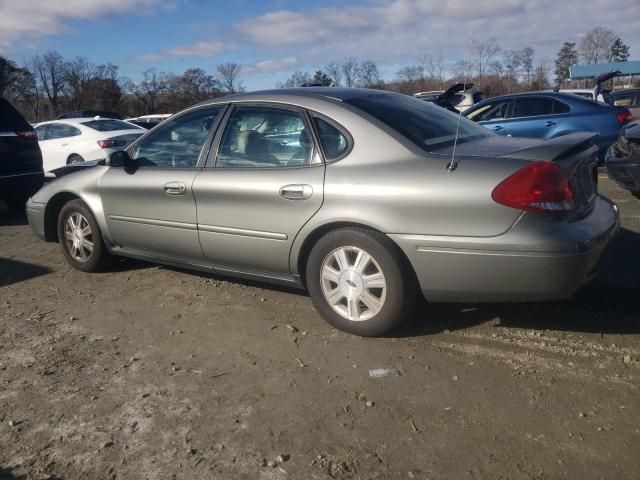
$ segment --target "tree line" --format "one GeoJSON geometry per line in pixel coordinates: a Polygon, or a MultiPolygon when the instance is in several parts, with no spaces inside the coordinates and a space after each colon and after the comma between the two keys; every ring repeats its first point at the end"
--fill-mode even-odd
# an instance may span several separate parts
{"type": "MultiPolygon", "coordinates": [[[[157,113],[173,113],[202,100],[245,90],[242,80],[243,70],[241,64],[230,62],[218,64],[212,75],[201,68],[189,68],[180,74],[159,71],[154,68],[146,69],[138,81],[119,76],[119,67],[110,63],[97,65],[85,57],[65,59],[54,50],[30,58],[21,66],[0,56],[0,96],[8,97],[29,120],[37,122],[54,118],[61,113],[72,110],[98,110],[115,111],[126,117],[157,113]]],[[[569,67],[578,63],[626,62],[630,56],[629,47],[611,30],[598,26],[576,42],[565,41],[552,64],[547,58],[537,59],[534,48],[529,46],[519,49],[503,49],[494,37],[474,42],[465,58],[448,63],[441,54],[426,54],[417,61],[401,68],[387,78],[374,60],[350,57],[330,62],[311,71],[296,71],[276,86],[293,87],[311,84],[334,86],[376,88],[410,94],[422,91],[442,90],[454,82],[471,82],[488,97],[502,94],[559,87],[585,86],[585,81],[578,84],[569,80],[569,67]],[[552,67],[556,78],[551,82],[552,67]]]]}

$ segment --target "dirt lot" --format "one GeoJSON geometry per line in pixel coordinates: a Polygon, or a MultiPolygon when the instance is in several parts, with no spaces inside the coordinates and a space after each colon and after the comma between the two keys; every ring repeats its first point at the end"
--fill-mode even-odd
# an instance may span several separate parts
{"type": "Polygon", "coordinates": [[[362,339],[332,330],[322,321],[304,294],[254,283],[240,282],[125,260],[105,274],[83,274],[67,267],[57,245],[44,243],[33,237],[23,217],[0,210],[0,479],[170,479],[361,479],[386,478],[447,479],[640,478],[640,256],[640,202],[602,178],[601,190],[620,205],[624,224],[598,280],[569,301],[543,304],[422,306],[404,329],[391,338],[362,339]],[[396,368],[400,376],[370,378],[369,369],[396,368]]]}

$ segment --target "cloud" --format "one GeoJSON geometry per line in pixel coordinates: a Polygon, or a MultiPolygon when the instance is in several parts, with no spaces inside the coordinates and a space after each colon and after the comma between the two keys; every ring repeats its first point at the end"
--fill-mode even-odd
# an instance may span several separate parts
{"type": "Polygon", "coordinates": [[[50,35],[62,33],[68,30],[67,21],[82,19],[89,20],[121,15],[130,12],[146,11],[151,7],[157,4],[167,4],[159,0],[30,0],[0,0],[0,52],[10,50],[13,44],[18,41],[33,42],[50,35]]]}
{"type": "Polygon", "coordinates": [[[300,62],[294,57],[285,57],[278,59],[273,59],[261,61],[253,64],[243,65],[242,70],[243,74],[251,75],[264,74],[268,74],[277,72],[288,71],[297,65],[300,62]]]}

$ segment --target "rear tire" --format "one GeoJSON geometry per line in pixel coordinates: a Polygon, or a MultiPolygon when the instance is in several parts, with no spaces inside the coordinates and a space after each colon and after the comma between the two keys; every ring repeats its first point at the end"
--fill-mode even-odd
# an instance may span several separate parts
{"type": "Polygon", "coordinates": [[[85,161],[83,157],[77,154],[74,154],[70,156],[67,161],[67,164],[72,164],[76,163],[83,162],[85,161]]]}
{"type": "Polygon", "coordinates": [[[379,336],[391,331],[406,319],[414,304],[417,288],[414,275],[398,247],[386,236],[378,232],[360,228],[340,228],[324,235],[314,246],[309,256],[306,271],[307,287],[315,307],[327,322],[339,330],[362,336],[379,336]]]}
{"type": "Polygon", "coordinates": [[[82,200],[72,200],[63,206],[59,214],[57,227],[58,237],[65,258],[70,265],[76,269],[86,272],[94,272],[102,270],[110,263],[111,257],[108,252],[102,238],[101,232],[93,214],[82,200]]]}

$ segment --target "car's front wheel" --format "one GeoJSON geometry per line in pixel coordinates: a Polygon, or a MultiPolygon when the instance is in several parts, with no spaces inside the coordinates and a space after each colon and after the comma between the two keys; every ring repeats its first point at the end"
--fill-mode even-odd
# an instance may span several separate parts
{"type": "Polygon", "coordinates": [[[384,334],[399,325],[408,315],[414,302],[417,289],[413,275],[398,248],[384,235],[378,232],[359,228],[342,228],[327,233],[314,245],[309,256],[306,271],[307,288],[318,311],[334,327],[347,332],[364,336],[375,336],[384,334]]]}
{"type": "Polygon", "coordinates": [[[64,255],[68,263],[76,269],[87,272],[94,272],[103,269],[109,262],[110,256],[106,248],[98,225],[92,213],[85,203],[80,200],[73,200],[64,205],[59,214],[58,221],[58,238],[64,255]]]}

